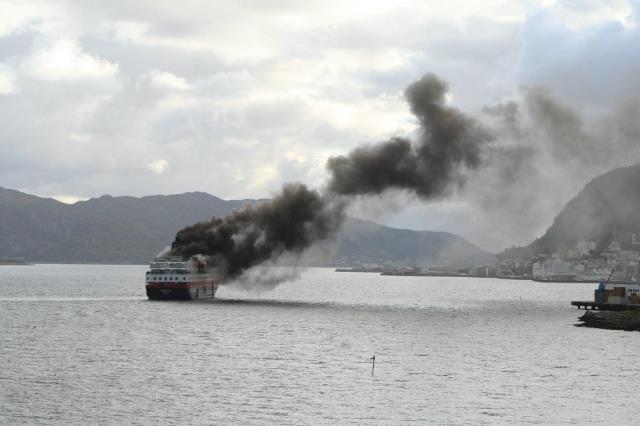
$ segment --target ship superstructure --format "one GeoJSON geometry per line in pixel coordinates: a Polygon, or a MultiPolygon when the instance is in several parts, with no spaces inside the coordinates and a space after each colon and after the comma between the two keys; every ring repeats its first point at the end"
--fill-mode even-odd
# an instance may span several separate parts
{"type": "Polygon", "coordinates": [[[164,256],[153,259],[146,274],[146,292],[149,300],[188,300],[214,297],[219,284],[219,280],[215,268],[208,268],[206,256],[196,255],[186,260],[178,256],[164,256]]]}

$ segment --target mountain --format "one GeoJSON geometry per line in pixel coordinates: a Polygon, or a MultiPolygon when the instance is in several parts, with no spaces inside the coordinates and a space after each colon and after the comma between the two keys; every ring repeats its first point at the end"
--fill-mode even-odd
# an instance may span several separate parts
{"type": "Polygon", "coordinates": [[[632,234],[640,232],[640,164],[616,169],[597,177],[587,184],[579,194],[570,201],[555,219],[553,223],[543,235],[528,246],[510,249],[501,254],[500,257],[525,257],[540,253],[550,253],[575,247],[577,241],[595,241],[599,248],[606,248],[611,241],[618,241],[625,248],[631,248],[632,234]]]}
{"type": "Polygon", "coordinates": [[[146,263],[156,253],[169,244],[177,231],[188,224],[207,219],[213,215],[222,215],[243,205],[244,201],[227,201],[202,193],[191,193],[168,196],[155,196],[138,198],[105,196],[71,205],[65,204],[52,199],[42,198],[12,190],[0,188],[0,257],[21,257],[40,262],[146,263]]]}
{"type": "Polygon", "coordinates": [[[495,256],[483,251],[457,235],[445,232],[419,231],[391,228],[367,221],[350,218],[345,224],[336,244],[335,255],[337,259],[350,259],[363,263],[376,263],[380,261],[393,262],[404,265],[468,267],[474,265],[490,263],[495,261],[495,256]]]}
{"type": "MultiPolygon", "coordinates": [[[[0,257],[24,258],[38,262],[89,263],[146,263],[173,240],[176,232],[185,226],[217,216],[223,216],[253,200],[226,200],[201,192],[162,196],[132,197],[115,197],[107,195],[70,205],[8,189],[0,188],[0,257]]],[[[415,265],[467,265],[492,261],[493,256],[472,245],[460,237],[447,233],[395,229],[362,220],[349,219],[335,242],[325,245],[325,256],[316,260],[315,264],[332,264],[337,259],[369,263],[381,261],[415,265]]]]}

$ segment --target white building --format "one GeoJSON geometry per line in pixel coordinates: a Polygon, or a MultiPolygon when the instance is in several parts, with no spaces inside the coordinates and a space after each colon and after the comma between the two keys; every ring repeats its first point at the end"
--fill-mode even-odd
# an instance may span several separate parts
{"type": "Polygon", "coordinates": [[[549,259],[537,262],[532,265],[532,272],[534,279],[543,280],[575,280],[578,272],[572,263],[556,259],[549,259]]]}
{"type": "Polygon", "coordinates": [[[608,251],[611,252],[618,252],[622,250],[621,244],[617,241],[613,241],[609,244],[608,249],[608,251]]]}
{"type": "Polygon", "coordinates": [[[576,243],[576,247],[575,249],[579,256],[584,256],[589,255],[591,250],[596,250],[596,244],[595,242],[585,241],[579,241],[576,243]]]}
{"type": "Polygon", "coordinates": [[[611,270],[606,268],[590,268],[582,272],[577,275],[577,279],[581,281],[606,281],[611,274],[611,270]]]}

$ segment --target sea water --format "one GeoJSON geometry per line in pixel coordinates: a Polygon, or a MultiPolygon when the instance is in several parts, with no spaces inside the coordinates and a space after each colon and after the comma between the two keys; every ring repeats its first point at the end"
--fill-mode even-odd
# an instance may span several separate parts
{"type": "Polygon", "coordinates": [[[307,269],[297,281],[283,284],[272,291],[246,290],[221,286],[215,301],[151,302],[144,295],[144,266],[39,265],[0,267],[0,424],[277,424],[520,423],[591,423],[630,424],[639,422],[640,401],[638,397],[640,333],[574,327],[580,312],[568,304],[571,300],[592,298],[594,284],[552,284],[491,279],[381,276],[369,273],[337,273],[330,269],[307,269]]]}

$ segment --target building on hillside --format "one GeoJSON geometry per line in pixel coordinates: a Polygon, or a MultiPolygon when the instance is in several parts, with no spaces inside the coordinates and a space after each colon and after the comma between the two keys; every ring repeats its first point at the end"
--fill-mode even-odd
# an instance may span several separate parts
{"type": "Polygon", "coordinates": [[[475,266],[469,268],[469,275],[473,276],[482,277],[495,277],[497,273],[497,269],[496,265],[490,264],[475,266]]]}
{"type": "Polygon", "coordinates": [[[609,245],[607,249],[608,252],[618,252],[622,250],[621,244],[617,241],[613,240],[609,245]]]}
{"type": "Polygon", "coordinates": [[[591,251],[595,251],[596,249],[596,244],[595,242],[585,241],[578,241],[576,244],[575,251],[577,252],[578,256],[586,256],[590,255],[591,251]]]}
{"type": "Polygon", "coordinates": [[[576,280],[578,273],[577,269],[572,263],[557,259],[548,259],[546,260],[537,262],[533,264],[532,269],[533,278],[539,280],[569,280],[571,281],[576,280]]]}
{"type": "Polygon", "coordinates": [[[580,272],[577,276],[577,280],[582,281],[595,281],[593,282],[606,281],[611,273],[611,269],[601,268],[587,268],[584,272],[580,272]]]}
{"type": "Polygon", "coordinates": [[[508,258],[500,261],[498,265],[498,269],[496,275],[504,277],[518,277],[531,276],[531,270],[533,261],[528,259],[512,258],[508,258]]]}
{"type": "Polygon", "coordinates": [[[617,259],[621,262],[627,264],[632,263],[636,263],[640,261],[640,255],[639,253],[635,251],[630,251],[622,250],[617,253],[617,259]]]}

